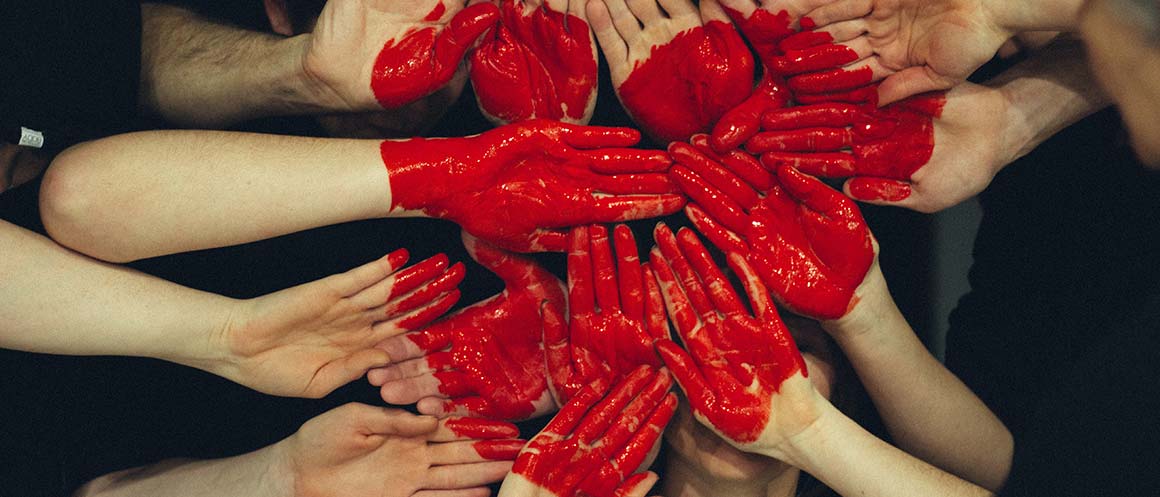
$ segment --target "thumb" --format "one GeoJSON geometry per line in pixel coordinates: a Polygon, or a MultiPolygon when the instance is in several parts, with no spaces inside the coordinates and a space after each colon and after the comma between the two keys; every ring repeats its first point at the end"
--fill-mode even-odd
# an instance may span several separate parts
{"type": "Polygon", "coordinates": [[[905,69],[887,77],[880,84],[878,88],[878,106],[884,106],[912,96],[932,91],[949,89],[955,85],[956,81],[933,72],[928,66],[913,66],[905,69]]]}
{"type": "Polygon", "coordinates": [[[434,51],[437,67],[443,72],[447,72],[449,77],[458,66],[466,51],[474,45],[477,39],[498,22],[499,18],[499,12],[498,7],[491,3],[477,3],[463,9],[454,16],[443,31],[439,34],[434,47],[434,51]]]}

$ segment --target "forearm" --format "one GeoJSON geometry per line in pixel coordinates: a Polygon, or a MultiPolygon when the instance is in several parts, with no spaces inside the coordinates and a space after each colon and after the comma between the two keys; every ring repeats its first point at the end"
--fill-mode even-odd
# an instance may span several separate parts
{"type": "Polygon", "coordinates": [[[271,464],[271,459],[277,457],[278,444],[243,455],[222,459],[198,461],[182,460],[171,460],[148,466],[108,474],[90,482],[75,493],[74,497],[165,497],[169,496],[192,497],[200,496],[213,497],[257,497],[292,496],[292,490],[276,464],[271,464]]]}
{"type": "Polygon", "coordinates": [[[881,271],[873,268],[859,292],[862,299],[851,313],[841,319],[823,324],[836,339],[853,366],[875,405],[894,442],[902,449],[931,464],[981,486],[993,490],[1000,488],[1009,473],[1013,452],[1013,439],[1009,431],[978,397],[931,355],[915,334],[891,298],[881,271]]]}
{"type": "Polygon", "coordinates": [[[1004,149],[1009,151],[1007,164],[1029,153],[1053,135],[1093,113],[1112,104],[1097,83],[1087,62],[1082,43],[1076,39],[1063,38],[1036,52],[1029,58],[994,78],[985,84],[1001,91],[1008,103],[1007,121],[1012,132],[1006,134],[1004,149]]]}
{"type": "Polygon", "coordinates": [[[45,238],[10,224],[0,222],[0,244],[4,249],[0,266],[0,346],[25,351],[73,355],[127,355],[159,358],[207,369],[219,360],[212,344],[213,334],[222,330],[228,321],[237,301],[223,297],[190,289],[124,268],[95,261],[65,249],[45,238]]]}
{"type": "Polygon", "coordinates": [[[984,0],[985,4],[998,25],[1012,33],[1017,33],[1027,31],[1074,31],[1078,29],[1079,13],[1085,2],[1084,0],[1046,0],[1024,1],[994,0],[984,0]]]}
{"type": "Polygon", "coordinates": [[[207,128],[222,128],[243,120],[276,115],[311,114],[349,110],[340,106],[333,98],[324,98],[325,93],[304,74],[302,61],[309,35],[286,38],[277,35],[246,30],[213,22],[182,8],[168,5],[145,3],[142,7],[142,70],[140,102],[146,112],[158,115],[179,126],[207,128]]]}
{"type": "Polygon", "coordinates": [[[898,497],[913,496],[988,496],[992,493],[919,460],[875,437],[826,402],[823,414],[811,426],[791,439],[781,455],[788,462],[817,478],[840,495],[865,497],[884,496],[898,497]]]}
{"type": "Polygon", "coordinates": [[[116,136],[82,144],[65,151],[51,165],[42,186],[40,201],[43,220],[53,238],[64,245],[102,260],[120,262],[180,252],[239,244],[336,223],[386,216],[391,204],[391,191],[378,140],[342,140],[204,131],[155,131],[116,136]]]}

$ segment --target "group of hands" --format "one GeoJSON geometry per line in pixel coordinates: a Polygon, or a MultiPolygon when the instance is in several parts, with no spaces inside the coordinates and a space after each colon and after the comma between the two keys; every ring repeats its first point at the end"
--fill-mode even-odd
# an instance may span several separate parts
{"type": "Polygon", "coordinates": [[[457,222],[470,256],[505,281],[504,292],[441,318],[457,302],[464,269],[441,255],[408,267],[405,250],[331,278],[255,300],[215,336],[234,358],[216,369],[258,390],[277,395],[320,397],[365,374],[391,405],[416,404],[421,415],[355,404],[322,414],[284,443],[314,456],[293,462],[296,485],[338,486],[382,481],[381,468],[427,465],[428,471],[401,470],[395,481],[403,494],[484,495],[486,483],[505,478],[500,495],[645,495],[658,476],[645,470],[679,404],[671,383],[678,384],[695,419],[739,450],[785,459],[794,438],[815,421],[827,401],[810,381],[806,364],[774,305],[822,322],[840,322],[881,286],[863,285],[877,271],[876,244],[852,198],[936,211],[981,191],[996,171],[963,153],[985,150],[986,123],[978,118],[1002,98],[966,83],[935,94],[959,82],[1006,38],[998,31],[975,53],[951,52],[925,35],[964,36],[988,27],[959,23],[970,2],[945,2],[948,10],[899,26],[897,9],[915,11],[921,2],[785,1],[593,0],[586,2],[501,0],[466,4],[329,1],[303,62],[311,74],[356,109],[402,107],[445,87],[465,65],[483,113],[503,127],[469,138],[385,140],[380,149],[391,180],[391,208],[457,222]],[[642,137],[636,130],[585,126],[595,107],[598,41],[608,62],[617,95],[631,117],[668,151],[632,149],[642,137]],[[628,226],[604,224],[669,215],[683,208],[697,230],[719,249],[748,298],[743,300],[694,230],[657,225],[646,263],[628,226]],[[518,252],[567,252],[567,284],[518,252]],[[555,418],[526,445],[510,423],[556,412],[555,418]],[[336,64],[325,55],[338,52],[360,54],[365,65],[336,64]],[[849,179],[840,193],[814,176],[849,179]],[[361,31],[333,29],[352,17],[362,17],[361,31]],[[272,310],[297,308],[294,316],[272,310]]]}

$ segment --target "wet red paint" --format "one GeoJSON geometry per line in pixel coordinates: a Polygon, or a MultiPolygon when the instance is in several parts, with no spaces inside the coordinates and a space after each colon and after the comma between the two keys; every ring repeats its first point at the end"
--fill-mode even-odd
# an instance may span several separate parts
{"type": "Polygon", "coordinates": [[[474,258],[505,281],[504,291],[488,299],[461,310],[408,337],[418,348],[428,352],[427,361],[440,383],[439,391],[452,398],[444,403],[444,412],[457,412],[507,420],[522,420],[553,404],[548,394],[544,353],[541,344],[541,309],[548,306],[561,314],[566,305],[563,284],[554,276],[528,259],[508,253],[474,239],[465,239],[465,244],[474,258]]]}
{"type": "Polygon", "coordinates": [[[797,373],[806,374],[806,366],[790,335],[782,323],[761,280],[740,254],[730,254],[729,265],[742,280],[756,315],[751,315],[697,237],[686,228],[676,236],[662,223],[653,231],[658,244],[650,257],[671,306],[686,317],[673,317],[686,349],[667,339],[658,341],[657,350],[684,390],[694,412],[719,432],[740,445],[756,441],[769,421],[772,400],[786,379],[797,373]],[[688,297],[700,294],[711,296],[711,304],[688,297]]]}
{"type": "MultiPolygon", "coordinates": [[[[832,44],[810,49],[788,51],[782,56],[775,58],[772,70],[784,76],[807,73],[840,67],[858,60],[858,54],[848,47],[832,44]]],[[[790,78],[789,83],[792,89],[795,85],[795,78],[790,78]]]]}
{"type": "Polygon", "coordinates": [[[806,173],[826,177],[870,177],[905,181],[930,160],[934,146],[934,119],[938,118],[946,101],[944,93],[933,93],[915,97],[881,108],[863,105],[832,103],[793,108],[767,113],[763,119],[763,127],[767,130],[754,136],[746,145],[748,151],[762,154],[762,163],[772,169],[790,165],[806,173]]]}
{"type": "Polygon", "coordinates": [[[441,19],[446,12],[446,8],[442,1],[440,0],[433,9],[423,20],[427,22],[435,22],[441,19]]]}
{"type": "Polygon", "coordinates": [[[524,13],[524,3],[519,0],[501,0],[501,21],[495,30],[485,38],[471,56],[470,77],[481,109],[489,116],[503,122],[515,122],[535,118],[586,122],[595,100],[597,85],[597,63],[592,36],[586,22],[581,18],[549,9],[546,5],[524,13]]]}
{"type": "Polygon", "coordinates": [[[796,32],[791,28],[792,20],[789,13],[784,10],[775,13],[761,9],[755,10],[747,19],[741,12],[725,7],[726,12],[753,47],[758,56],[766,67],[772,67],[774,58],[783,55],[779,45],[780,41],[796,32]]]}
{"type": "Polygon", "coordinates": [[[616,90],[626,110],[644,130],[662,144],[689,139],[693,134],[709,131],[725,112],[744,101],[752,91],[754,76],[754,62],[749,50],[732,24],[712,20],[703,27],[696,27],[680,33],[667,44],[652,47],[650,56],[644,61],[637,64],[629,76],[616,90]]]}
{"type": "Polygon", "coordinates": [[[759,131],[761,116],[768,112],[785,107],[789,100],[789,92],[784,90],[784,86],[779,77],[766,71],[752,94],[740,104],[726,112],[714,126],[710,138],[710,143],[715,152],[726,153],[736,149],[759,131]]]}
{"type": "Polygon", "coordinates": [[[632,129],[576,126],[539,119],[498,128],[473,137],[440,139],[415,139],[383,142],[379,150],[390,177],[393,209],[410,211],[456,222],[467,231],[505,249],[523,252],[567,250],[566,227],[595,222],[613,222],[654,217],[674,212],[684,205],[684,199],[664,173],[670,161],[664,152],[619,148],[636,144],[640,134],[632,129]]]}
{"type": "Polygon", "coordinates": [[[489,440],[474,442],[472,446],[479,456],[487,460],[500,461],[514,461],[526,443],[522,440],[495,441],[489,440]]]}
{"type": "Polygon", "coordinates": [[[912,190],[910,184],[899,181],[875,178],[854,178],[848,184],[849,193],[853,198],[864,201],[898,202],[910,197],[912,190]]]}
{"type": "Polygon", "coordinates": [[[397,40],[389,40],[377,57],[372,70],[370,87],[379,103],[385,108],[396,108],[428,95],[448,82],[454,73],[465,53],[483,33],[492,27],[499,18],[498,8],[488,3],[481,3],[466,8],[456,14],[445,28],[441,30],[435,27],[423,27],[410,30],[397,40]]]}
{"type": "Polygon", "coordinates": [[[557,497],[571,497],[580,495],[607,496],[640,482],[631,476],[640,468],[648,454],[657,444],[676,407],[676,395],[668,392],[673,382],[667,372],[656,372],[645,365],[630,374],[606,395],[607,387],[585,386],[528,445],[515,462],[512,471],[557,497]]]}
{"type": "Polygon", "coordinates": [[[444,426],[452,431],[456,436],[477,439],[489,439],[514,438],[519,436],[519,430],[517,426],[508,422],[488,419],[467,417],[451,418],[444,421],[444,426]]]}

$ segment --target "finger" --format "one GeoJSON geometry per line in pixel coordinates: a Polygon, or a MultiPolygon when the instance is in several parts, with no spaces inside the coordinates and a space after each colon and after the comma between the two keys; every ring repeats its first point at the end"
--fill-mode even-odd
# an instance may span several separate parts
{"type": "Polygon", "coordinates": [[[733,150],[719,154],[713,150],[709,142],[709,136],[704,133],[692,136],[689,142],[703,154],[722,164],[725,168],[738,176],[751,187],[761,192],[767,191],[774,183],[772,175],[762,167],[759,161],[754,156],[739,150],[733,150]]]}
{"type": "Polygon", "coordinates": [[[627,63],[628,55],[628,48],[623,37],[621,37],[613,23],[613,17],[608,7],[603,0],[588,0],[587,5],[587,13],[589,22],[600,45],[601,49],[611,66],[627,63]]]}
{"type": "Polygon", "coordinates": [[[431,490],[468,488],[475,487],[501,481],[511,469],[513,463],[509,461],[493,461],[485,462],[431,467],[426,471],[424,488],[431,490]]]}
{"type": "Polygon", "coordinates": [[[657,474],[649,471],[630,476],[613,492],[613,497],[646,497],[650,489],[655,485],[659,478],[657,474]]]}
{"type": "Polygon", "coordinates": [[[609,241],[608,230],[604,225],[592,225],[589,229],[593,270],[593,276],[596,300],[601,313],[609,313],[619,311],[620,307],[618,291],[617,275],[613,260],[612,249],[609,241]]]}
{"type": "Polygon", "coordinates": [[[397,297],[411,292],[435,278],[446,270],[449,264],[449,260],[445,254],[440,253],[402,270],[387,280],[390,284],[386,300],[391,300],[397,297]]]}
{"type": "MultiPolygon", "coordinates": [[[[445,313],[453,307],[460,297],[460,291],[455,289],[440,296],[430,303],[409,313],[391,320],[379,322],[373,325],[372,329],[376,337],[383,339],[420,328],[430,323],[445,313]]],[[[385,307],[380,310],[385,312],[385,307]]]]}
{"type": "MultiPolygon", "coordinates": [[[[624,411],[623,415],[600,442],[599,449],[607,458],[593,474],[580,483],[580,488],[583,493],[589,495],[609,495],[629,475],[637,471],[656,444],[667,423],[675,411],[676,397],[666,394],[671,386],[671,380],[667,380],[664,386],[665,390],[655,396],[653,388],[637,397],[624,411]]],[[[667,378],[668,374],[662,376],[667,378]]]]}
{"type": "Polygon", "coordinates": [[[519,430],[517,426],[511,423],[503,421],[471,417],[454,417],[441,420],[438,428],[428,440],[434,442],[445,442],[459,440],[471,440],[502,439],[515,438],[519,436],[519,430]]]}
{"type": "Polygon", "coordinates": [[[703,412],[713,409],[716,403],[714,390],[709,383],[688,352],[678,346],[675,342],[666,339],[658,341],[657,346],[658,353],[678,384],[684,392],[692,408],[703,412]]]}
{"type": "Polygon", "coordinates": [[[450,396],[461,396],[470,394],[472,389],[467,387],[466,377],[457,372],[438,373],[443,375],[446,381],[436,378],[435,373],[420,376],[410,377],[384,382],[380,388],[380,396],[385,402],[395,405],[410,405],[429,397],[446,398],[450,396]],[[445,377],[449,375],[459,378],[445,377]]]}
{"type": "Polygon", "coordinates": [[[411,497],[489,497],[491,494],[491,489],[488,487],[477,487],[475,488],[448,490],[423,490],[415,492],[411,497]]]}
{"type": "Polygon", "coordinates": [[[632,231],[627,225],[621,224],[614,226],[613,237],[617,262],[616,271],[619,288],[621,311],[635,322],[642,323],[645,315],[645,301],[644,286],[639,255],[635,238],[632,231]]]}
{"type": "Polygon", "coordinates": [[[668,424],[675,413],[677,406],[677,398],[675,393],[666,393],[662,399],[644,422],[644,426],[637,430],[629,441],[617,452],[617,456],[612,462],[612,467],[617,469],[622,478],[627,475],[642,469],[648,456],[657,445],[668,424]]]}
{"type": "Polygon", "coordinates": [[[822,45],[787,51],[784,55],[772,58],[773,64],[772,69],[779,74],[787,76],[823,71],[843,67],[874,54],[866,39],[855,40],[846,45],[830,43],[830,35],[826,33],[815,34],[813,38],[824,38],[828,41],[822,45]]]}
{"type": "Polygon", "coordinates": [[[505,282],[505,288],[517,288],[529,279],[554,278],[530,259],[504,250],[496,246],[471,235],[464,231],[461,236],[465,249],[472,258],[505,282]]]}
{"type": "Polygon", "coordinates": [[[560,123],[563,128],[560,136],[565,144],[578,148],[585,149],[616,147],[631,147],[640,141],[640,132],[632,128],[616,127],[588,126],[566,124],[560,123]]]}
{"type": "Polygon", "coordinates": [[[676,166],[670,173],[688,197],[697,205],[709,213],[714,220],[734,231],[744,231],[748,223],[748,217],[743,206],[739,204],[727,194],[716,187],[699,174],[683,166],[676,166]]]}
{"type": "Polygon", "coordinates": [[[579,388],[574,386],[576,374],[573,368],[572,347],[569,340],[568,328],[564,315],[565,311],[546,301],[541,307],[542,335],[542,342],[544,347],[545,359],[551,392],[558,404],[562,404],[572,397],[579,388]]]}
{"type": "Polygon", "coordinates": [[[499,21],[499,10],[495,5],[488,3],[480,3],[465,8],[456,14],[439,35],[433,48],[438,74],[437,79],[440,85],[450,79],[468,49],[475,45],[476,41],[499,21]]]}
{"type": "Polygon", "coordinates": [[[445,418],[451,416],[463,416],[497,418],[490,404],[484,398],[476,396],[466,396],[449,399],[441,397],[426,397],[419,400],[416,404],[416,409],[422,414],[445,418]]]}
{"type": "Polygon", "coordinates": [[[435,466],[454,465],[492,461],[514,461],[519,452],[526,442],[522,440],[484,440],[482,441],[459,441],[429,444],[429,453],[431,464],[435,466]]]}
{"type": "Polygon", "coordinates": [[[591,175],[580,175],[579,179],[588,183],[588,187],[597,192],[615,195],[650,194],[680,193],[679,189],[665,173],[625,174],[605,175],[592,173],[591,175]]]}
{"type": "Polygon", "coordinates": [[[700,321],[696,312],[682,288],[671,268],[658,248],[654,247],[650,254],[650,264],[653,268],[660,288],[669,313],[680,335],[685,336],[691,334],[700,321]]]}
{"type": "Polygon", "coordinates": [[[465,276],[465,266],[461,263],[456,263],[432,281],[408,294],[403,295],[389,303],[385,307],[385,319],[391,319],[420,307],[425,304],[434,300],[446,293],[457,288],[465,276]]]}
{"type": "Polygon", "coordinates": [[[815,29],[813,33],[823,33],[828,36],[832,43],[842,44],[862,37],[868,33],[868,28],[867,21],[861,17],[857,19],[837,22],[815,29]]]}
{"type": "Polygon", "coordinates": [[[871,116],[861,107],[844,103],[829,103],[795,107],[770,111],[762,116],[762,129],[769,131],[781,130],[786,131],[808,128],[842,128],[871,120],[871,116]]]}
{"type": "Polygon", "coordinates": [[[873,66],[868,62],[862,63],[855,63],[856,68],[849,69],[841,68],[795,76],[787,80],[787,85],[794,94],[805,93],[815,94],[848,91],[867,85],[877,80],[881,80],[885,75],[881,73],[876,73],[873,66]]]}
{"type": "Polygon", "coordinates": [[[955,79],[940,75],[930,70],[929,66],[917,66],[904,69],[883,79],[878,88],[878,106],[884,106],[920,94],[933,91],[950,89],[957,83],[955,79]]]}
{"type": "Polygon", "coordinates": [[[755,315],[759,320],[766,321],[779,318],[770,293],[768,289],[761,280],[757,273],[743,256],[737,253],[730,253],[727,257],[727,262],[730,267],[739,278],[745,288],[755,315]]]}
{"type": "Polygon", "coordinates": [[[402,361],[397,361],[389,366],[368,372],[368,378],[373,374],[374,380],[372,384],[376,383],[380,386],[384,383],[422,376],[429,376],[436,372],[453,369],[453,355],[449,352],[432,352],[428,356],[402,361]]]}
{"type": "Polygon", "coordinates": [[[706,293],[698,276],[689,263],[682,252],[676,237],[668,227],[659,223],[654,230],[654,239],[661,254],[678,281],[693,308],[703,319],[716,311],[713,303],[706,293]]]}
{"type": "Polygon", "coordinates": [[[629,403],[655,380],[657,372],[649,367],[643,365],[634,370],[623,379],[601,400],[589,410],[574,431],[574,437],[583,444],[591,444],[603,436],[616,419],[629,403]]]}
{"type": "Polygon", "coordinates": [[[567,234],[565,230],[547,229],[537,229],[531,235],[523,251],[528,253],[535,252],[564,252],[567,248],[567,234]]]}
{"type": "Polygon", "coordinates": [[[394,435],[402,437],[414,437],[429,434],[438,428],[438,421],[434,417],[417,415],[399,409],[364,406],[370,409],[360,409],[359,424],[369,433],[385,435],[394,435]]]}
{"type": "Polygon", "coordinates": [[[579,226],[572,229],[569,235],[568,268],[568,281],[569,311],[572,316],[578,316],[591,314],[595,312],[596,300],[596,292],[593,280],[594,273],[591,250],[591,244],[588,226],[579,226]]]}
{"type": "Polygon", "coordinates": [[[829,103],[847,103],[872,107],[878,106],[878,88],[877,84],[873,84],[842,92],[819,93],[815,94],[805,93],[796,94],[794,97],[797,103],[801,105],[809,105],[829,103]]]}
{"type": "Polygon", "coordinates": [[[770,110],[785,107],[789,100],[789,93],[784,87],[780,77],[775,76],[771,71],[766,71],[752,94],[742,103],[725,113],[714,126],[710,138],[710,143],[714,151],[722,153],[738,148],[759,129],[761,115],[770,110]]]}
{"type": "Polygon", "coordinates": [[[778,172],[778,179],[787,192],[811,210],[818,212],[832,219],[842,219],[845,213],[849,211],[853,205],[849,199],[816,178],[808,176],[791,167],[782,167],[778,172]]]}
{"type": "Polygon", "coordinates": [[[789,166],[810,175],[822,177],[849,177],[857,174],[857,164],[856,159],[852,154],[839,152],[821,153],[765,152],[760,159],[762,164],[771,170],[777,171],[784,167],[789,166]]]}
{"type": "MultiPolygon", "coordinates": [[[[699,8],[701,19],[703,24],[707,24],[715,21],[727,23],[731,23],[729,16],[717,0],[701,0],[699,3],[699,8]]],[[[669,3],[675,3],[688,4],[679,0],[662,0],[661,3],[663,8],[672,15],[676,6],[670,8],[669,3]]]]}
{"type": "Polygon", "coordinates": [[[807,128],[795,130],[759,132],[747,142],[745,147],[748,152],[758,154],[769,152],[825,152],[838,151],[851,146],[854,140],[853,134],[850,130],[843,128],[807,128]]]}
{"type": "Polygon", "coordinates": [[[687,216],[695,228],[709,239],[716,247],[724,252],[731,252],[748,253],[748,247],[744,239],[732,231],[719,224],[696,204],[689,204],[685,210],[687,216]]]}
{"type": "Polygon", "coordinates": [[[890,179],[867,177],[857,177],[845,182],[844,192],[851,197],[859,201],[880,205],[893,205],[903,207],[911,207],[902,203],[910,198],[912,193],[912,185],[908,182],[890,179]]]}
{"type": "Polygon", "coordinates": [[[640,22],[646,25],[661,20],[664,16],[660,10],[656,0],[627,0],[627,5],[630,11],[638,18],[640,22]]]}
{"type": "Polygon", "coordinates": [[[666,172],[672,163],[671,158],[663,151],[626,148],[606,148],[596,151],[581,151],[580,156],[586,161],[593,172],[604,174],[620,174],[658,172],[666,172]]]}
{"type": "MultiPolygon", "coordinates": [[[[609,457],[614,457],[626,450],[643,449],[640,460],[652,449],[651,443],[645,447],[631,446],[629,443],[636,433],[650,430],[649,422],[654,421],[650,418],[665,402],[672,385],[672,378],[666,370],[660,370],[650,378],[628,403],[617,411],[612,423],[600,440],[601,451],[609,457]]],[[[620,476],[633,473],[639,468],[639,461],[636,465],[620,467],[627,471],[620,476]]],[[[667,417],[663,420],[667,423],[667,417]]],[[[620,481],[622,477],[615,480],[620,481]]]]}
{"type": "Polygon", "coordinates": [[[370,369],[390,364],[390,356],[384,351],[377,349],[365,349],[353,353],[347,356],[327,363],[317,370],[311,378],[302,396],[310,398],[319,398],[328,394],[337,388],[361,377],[370,369]]]}
{"type": "Polygon", "coordinates": [[[659,285],[650,263],[647,262],[641,265],[641,276],[644,289],[644,322],[647,333],[654,340],[662,338],[668,338],[670,335],[664,301],[659,285]]]}
{"type": "Polygon", "coordinates": [[[676,162],[694,172],[714,187],[723,192],[739,205],[745,209],[757,204],[758,194],[738,176],[727,169],[717,161],[692,145],[679,142],[672,142],[669,147],[669,152],[676,162]]]}
{"type": "Polygon", "coordinates": [[[607,8],[610,14],[612,23],[618,35],[628,46],[632,46],[640,37],[643,29],[635,15],[630,10],[625,0],[604,0],[603,2],[607,8]]]}
{"type": "Polygon", "coordinates": [[[595,384],[589,384],[583,388],[566,404],[559,411],[540,433],[545,434],[566,435],[571,434],[582,421],[587,413],[596,403],[602,399],[607,391],[607,386],[602,387],[595,384]]]}
{"type": "Polygon", "coordinates": [[[350,297],[382,281],[405,264],[410,256],[406,248],[400,248],[374,261],[333,277],[344,297],[350,297]]]}
{"type": "Polygon", "coordinates": [[[861,18],[870,13],[873,3],[869,0],[840,0],[823,5],[814,9],[806,14],[812,24],[818,27],[826,26],[836,22],[851,20],[861,18]]]}
{"type": "Polygon", "coordinates": [[[623,195],[602,197],[594,200],[589,216],[588,222],[599,223],[614,223],[665,216],[676,212],[682,208],[686,202],[685,196],[676,194],[663,194],[659,195],[623,195]]]}
{"type": "Polygon", "coordinates": [[[687,259],[702,283],[706,288],[718,311],[726,315],[746,314],[746,310],[727,279],[693,231],[687,228],[682,228],[678,233],[678,242],[682,253],[687,259]]]}
{"type": "MultiPolygon", "coordinates": [[[[667,14],[669,18],[677,19],[678,18],[700,18],[700,14],[691,0],[657,0],[661,8],[664,11],[662,15],[667,14]]],[[[721,20],[725,22],[729,22],[726,14],[722,11],[718,5],[715,10],[720,11],[721,17],[715,20],[721,20]]],[[[696,24],[699,25],[703,24],[703,21],[696,24]]],[[[683,29],[687,29],[682,26],[683,29]]]]}

